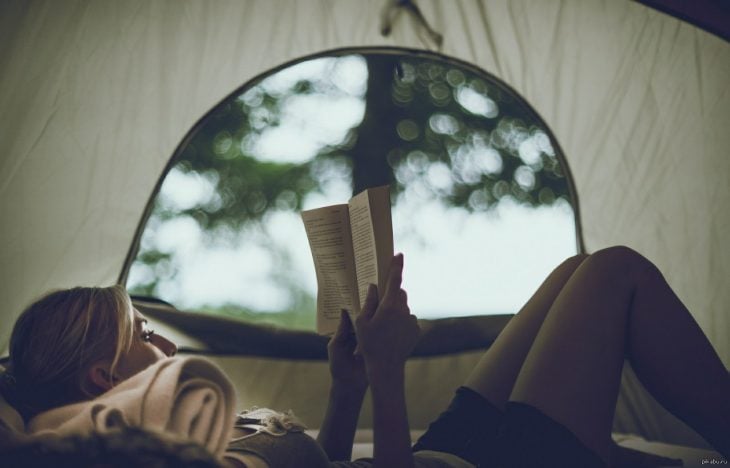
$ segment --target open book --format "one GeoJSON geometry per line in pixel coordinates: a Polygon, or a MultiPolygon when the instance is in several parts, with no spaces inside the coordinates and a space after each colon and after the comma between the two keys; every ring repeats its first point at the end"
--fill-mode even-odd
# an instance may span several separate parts
{"type": "Polygon", "coordinates": [[[372,283],[377,285],[379,294],[383,293],[390,264],[393,254],[393,241],[389,185],[366,189],[346,203],[301,212],[313,257],[318,284],[317,307],[317,333],[331,335],[336,331],[342,309],[347,310],[353,322],[366,296],[368,285],[372,283]]]}

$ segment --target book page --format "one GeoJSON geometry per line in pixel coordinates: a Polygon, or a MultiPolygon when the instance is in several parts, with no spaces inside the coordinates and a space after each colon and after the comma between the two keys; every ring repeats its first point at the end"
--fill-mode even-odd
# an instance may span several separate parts
{"type": "Polygon", "coordinates": [[[389,187],[385,186],[368,189],[352,198],[349,203],[349,210],[359,303],[363,305],[369,283],[377,284],[379,297],[384,293],[388,270],[393,254],[392,228],[389,187]]]}
{"type": "Polygon", "coordinates": [[[378,274],[378,285],[379,291],[385,292],[390,266],[394,253],[393,229],[392,224],[390,197],[390,186],[381,186],[367,190],[368,195],[376,249],[376,254],[378,274]]]}
{"type": "Polygon", "coordinates": [[[335,205],[317,209],[305,211],[301,213],[313,257],[318,285],[317,302],[317,333],[331,335],[336,331],[340,318],[341,309],[349,310],[354,321],[353,314],[359,310],[355,280],[355,272],[351,241],[348,205],[335,205]]]}

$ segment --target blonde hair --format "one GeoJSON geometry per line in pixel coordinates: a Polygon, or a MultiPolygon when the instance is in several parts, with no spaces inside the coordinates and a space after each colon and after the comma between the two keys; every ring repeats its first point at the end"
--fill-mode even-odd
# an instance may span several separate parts
{"type": "Polygon", "coordinates": [[[87,372],[96,361],[108,359],[112,362],[109,371],[112,376],[121,356],[130,349],[134,330],[134,313],[130,298],[123,286],[116,285],[107,288],[81,287],[51,292],[29,306],[17,319],[11,336],[9,366],[3,380],[3,392],[8,400],[27,419],[44,410],[93,397],[93,392],[87,388],[87,372]]]}

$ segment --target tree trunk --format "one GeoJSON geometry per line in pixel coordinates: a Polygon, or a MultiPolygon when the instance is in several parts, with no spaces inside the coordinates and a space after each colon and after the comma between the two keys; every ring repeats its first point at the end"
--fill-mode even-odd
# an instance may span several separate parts
{"type": "Polygon", "coordinates": [[[397,147],[400,143],[396,128],[401,116],[402,111],[394,105],[391,93],[393,80],[398,57],[390,55],[375,55],[367,57],[368,75],[365,115],[358,129],[357,141],[350,153],[353,163],[353,193],[358,193],[366,188],[393,183],[394,179],[393,171],[388,163],[388,152],[397,147]]]}

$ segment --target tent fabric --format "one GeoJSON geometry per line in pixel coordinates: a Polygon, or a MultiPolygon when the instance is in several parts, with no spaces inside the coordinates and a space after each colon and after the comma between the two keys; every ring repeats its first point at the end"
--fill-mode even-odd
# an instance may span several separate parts
{"type": "MultiPolygon", "coordinates": [[[[182,138],[200,117],[236,87],[270,68],[307,55],[341,47],[372,46],[431,47],[411,17],[400,14],[389,37],[379,35],[382,2],[351,0],[284,0],[216,2],[197,0],[5,0],[0,5],[0,139],[4,145],[0,163],[0,320],[0,348],[6,348],[13,321],[26,303],[48,289],[83,284],[112,284],[118,277],[140,217],[162,170],[182,138]]],[[[470,62],[502,79],[524,96],[548,123],[565,153],[577,185],[585,244],[589,252],[614,244],[628,244],[655,262],[693,313],[726,364],[730,363],[730,287],[730,251],[723,243],[730,229],[730,171],[728,119],[730,112],[730,45],[720,38],[670,16],[631,1],[603,0],[453,0],[420,0],[418,6],[435,30],[443,34],[443,54],[470,62]]]]}

